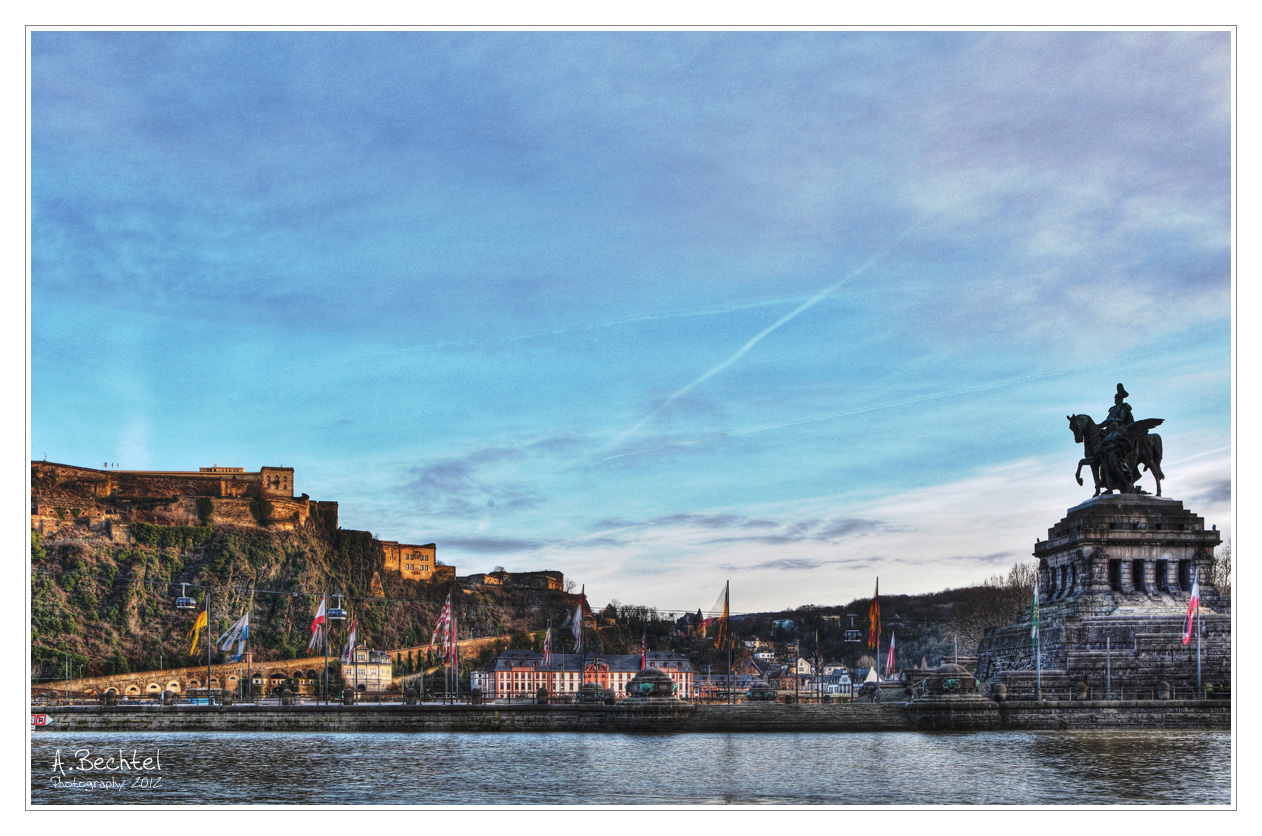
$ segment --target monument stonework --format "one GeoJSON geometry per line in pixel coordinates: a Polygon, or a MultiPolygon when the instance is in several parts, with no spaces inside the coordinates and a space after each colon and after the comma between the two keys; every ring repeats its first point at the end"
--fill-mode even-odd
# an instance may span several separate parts
{"type": "Polygon", "coordinates": [[[1035,546],[1039,580],[1039,676],[1029,612],[1022,623],[988,631],[980,645],[976,677],[994,693],[1005,693],[1008,699],[1031,699],[1038,690],[1045,699],[1198,698],[1196,637],[1183,644],[1186,614],[1193,584],[1198,578],[1201,619],[1200,681],[1222,691],[1231,688],[1230,599],[1220,594],[1213,581],[1214,548],[1221,544],[1220,533],[1177,500],[1149,495],[1136,485],[1143,458],[1155,459],[1158,480],[1160,441],[1144,437],[1155,421],[1132,422],[1122,385],[1101,432],[1110,434],[1106,461],[1088,456],[1081,462],[1101,471],[1094,496],[1070,510],[1035,546]]]}

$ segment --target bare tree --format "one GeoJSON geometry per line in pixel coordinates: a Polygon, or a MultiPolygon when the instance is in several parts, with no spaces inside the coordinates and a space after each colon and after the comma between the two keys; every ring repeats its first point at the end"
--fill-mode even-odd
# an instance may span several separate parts
{"type": "Polygon", "coordinates": [[[1231,597],[1232,589],[1232,541],[1228,538],[1214,556],[1213,573],[1213,581],[1221,595],[1231,597]]]}
{"type": "Polygon", "coordinates": [[[1017,563],[1005,575],[994,575],[978,586],[958,590],[958,598],[953,607],[949,627],[959,639],[962,652],[971,655],[975,653],[986,629],[1018,623],[1031,607],[1037,571],[1037,563],[1017,563]]]}

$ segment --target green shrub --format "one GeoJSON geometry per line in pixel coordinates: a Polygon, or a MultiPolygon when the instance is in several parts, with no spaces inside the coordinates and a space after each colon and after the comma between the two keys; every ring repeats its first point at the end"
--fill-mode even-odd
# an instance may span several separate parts
{"type": "Polygon", "coordinates": [[[254,498],[250,504],[250,511],[252,515],[259,524],[263,524],[273,511],[274,506],[270,501],[254,498]]]}
{"type": "Polygon", "coordinates": [[[141,544],[160,548],[169,547],[184,548],[201,546],[211,539],[213,529],[209,526],[166,526],[137,522],[131,525],[131,533],[134,540],[141,544]]]}
{"type": "Polygon", "coordinates": [[[208,524],[214,510],[214,504],[210,497],[199,497],[197,500],[197,509],[200,516],[201,520],[204,525],[208,524]]]}

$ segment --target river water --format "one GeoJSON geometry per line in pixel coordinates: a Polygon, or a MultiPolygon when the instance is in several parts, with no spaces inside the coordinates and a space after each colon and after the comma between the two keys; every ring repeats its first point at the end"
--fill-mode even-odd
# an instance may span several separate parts
{"type": "Polygon", "coordinates": [[[533,804],[696,805],[708,804],[865,805],[1226,805],[1232,803],[1230,732],[1083,732],[694,734],[490,733],[376,734],[55,732],[31,733],[31,803],[67,805],[250,805],[529,805],[533,804]]]}

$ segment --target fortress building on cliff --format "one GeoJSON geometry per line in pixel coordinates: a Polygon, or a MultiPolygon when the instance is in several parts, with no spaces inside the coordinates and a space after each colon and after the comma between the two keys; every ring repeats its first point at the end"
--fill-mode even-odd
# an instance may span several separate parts
{"type": "MultiPolygon", "coordinates": [[[[31,461],[31,529],[45,536],[86,528],[122,543],[130,542],[129,525],[136,522],[164,525],[197,525],[218,524],[262,526],[275,530],[294,530],[314,518],[332,531],[338,528],[338,502],[312,500],[305,494],[294,496],[295,472],[293,467],[266,466],[257,471],[214,465],[190,471],[122,470],[90,468],[44,461],[31,461]]],[[[382,540],[383,569],[409,580],[442,582],[455,580],[455,567],[437,562],[435,543],[415,545],[382,540]]]]}
{"type": "Polygon", "coordinates": [[[83,524],[114,534],[115,525],[124,515],[130,520],[172,525],[210,523],[258,525],[290,530],[305,523],[313,514],[332,529],[337,529],[338,503],[312,500],[305,494],[294,497],[294,469],[290,467],[262,467],[255,473],[236,467],[204,466],[195,471],[145,471],[103,470],[35,460],[31,464],[31,528],[47,535],[67,525],[83,524]]]}
{"type": "MultiPolygon", "coordinates": [[[[31,528],[43,535],[70,534],[85,527],[121,543],[130,542],[129,525],[136,522],[163,525],[234,525],[263,526],[275,530],[295,530],[314,518],[332,531],[338,528],[338,502],[312,500],[305,494],[294,496],[295,472],[293,467],[266,466],[252,472],[240,467],[213,466],[187,471],[97,469],[44,461],[31,461],[31,528]]],[[[436,543],[413,544],[380,539],[383,555],[382,570],[411,581],[456,582],[467,588],[498,586],[562,590],[565,576],[557,570],[509,573],[501,570],[457,579],[455,566],[438,562],[436,543]]]]}

